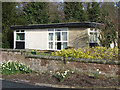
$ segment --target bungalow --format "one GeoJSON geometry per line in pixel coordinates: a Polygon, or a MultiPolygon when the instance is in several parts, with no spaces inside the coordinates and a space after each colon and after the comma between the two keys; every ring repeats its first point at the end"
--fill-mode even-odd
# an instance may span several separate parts
{"type": "Polygon", "coordinates": [[[73,47],[77,49],[78,48],[89,47],[94,46],[98,44],[99,44],[99,42],[98,37],[100,28],[104,27],[103,26],[103,24],[92,22],[71,22],[69,23],[60,23],[46,24],[28,25],[19,25],[11,26],[11,30],[12,28],[14,31],[14,49],[31,49],[48,50],[59,50],[63,49],[67,47],[73,47]]]}

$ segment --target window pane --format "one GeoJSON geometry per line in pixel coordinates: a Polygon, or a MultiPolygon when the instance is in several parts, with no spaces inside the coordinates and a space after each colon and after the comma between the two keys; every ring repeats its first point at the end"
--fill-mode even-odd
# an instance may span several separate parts
{"type": "Polygon", "coordinates": [[[94,41],[97,42],[97,33],[94,33],[94,41]]]}
{"type": "Polygon", "coordinates": [[[97,31],[96,27],[95,30],[96,31],[97,31]]]}
{"type": "Polygon", "coordinates": [[[19,30],[16,30],[16,32],[19,32],[19,30]]]}
{"type": "Polygon", "coordinates": [[[49,41],[53,41],[53,33],[49,33],[49,41]]]}
{"type": "Polygon", "coordinates": [[[55,42],[55,49],[57,49],[57,42],[55,42]]]}
{"type": "Polygon", "coordinates": [[[61,29],[55,29],[55,31],[61,31],[61,29]]]}
{"type": "Polygon", "coordinates": [[[93,41],[93,33],[90,33],[90,41],[93,41]]]}
{"type": "Polygon", "coordinates": [[[17,33],[16,36],[16,40],[25,40],[25,36],[24,33],[17,33]]]}
{"type": "Polygon", "coordinates": [[[53,49],[53,42],[49,42],[49,49],[53,49]]]}
{"type": "Polygon", "coordinates": [[[90,28],[91,31],[93,31],[93,28],[90,28]]]}
{"type": "Polygon", "coordinates": [[[63,41],[67,41],[67,32],[62,32],[62,39],[63,41]]]}
{"type": "Polygon", "coordinates": [[[48,31],[54,31],[54,29],[48,29],[48,31]]]}
{"type": "Polygon", "coordinates": [[[21,30],[21,32],[24,32],[24,30],[21,30]]]}
{"type": "Polygon", "coordinates": [[[59,36],[61,36],[60,33],[61,32],[55,32],[55,39],[56,41],[60,41],[61,39],[61,37],[59,36]]]}
{"type": "Polygon", "coordinates": [[[63,28],[62,31],[67,31],[67,28],[63,28]]]}
{"type": "Polygon", "coordinates": [[[67,42],[63,42],[63,48],[64,50],[67,46],[67,42]]]}
{"type": "Polygon", "coordinates": [[[56,42],[55,45],[55,49],[60,50],[61,50],[61,42],[56,42]]]}

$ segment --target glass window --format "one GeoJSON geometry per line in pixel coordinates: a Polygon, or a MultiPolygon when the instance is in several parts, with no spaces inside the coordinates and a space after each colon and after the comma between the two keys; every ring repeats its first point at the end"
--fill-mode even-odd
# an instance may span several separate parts
{"type": "Polygon", "coordinates": [[[62,39],[63,41],[67,41],[67,32],[62,32],[62,39]]]}
{"type": "Polygon", "coordinates": [[[55,31],[61,31],[61,29],[55,29],[55,31]]]}
{"type": "Polygon", "coordinates": [[[67,42],[63,42],[63,48],[64,50],[67,46],[67,42]]]}
{"type": "Polygon", "coordinates": [[[25,34],[23,33],[17,33],[16,36],[16,40],[25,40],[25,34]]]}
{"type": "Polygon", "coordinates": [[[93,34],[94,33],[90,32],[90,41],[93,41],[93,34]]]}
{"type": "Polygon", "coordinates": [[[67,28],[63,28],[62,31],[67,31],[67,28]]]}
{"type": "Polygon", "coordinates": [[[24,32],[24,30],[21,30],[21,32],[24,32]]]}
{"type": "Polygon", "coordinates": [[[49,42],[49,49],[53,49],[53,42],[49,42]]]}
{"type": "MultiPolygon", "coordinates": [[[[98,34],[97,29],[95,29],[92,31],[90,31],[90,39],[89,37],[90,42],[95,43],[97,43],[98,38],[97,35],[98,34]]],[[[92,30],[93,28],[89,29],[92,30]]]]}
{"type": "Polygon", "coordinates": [[[49,33],[49,41],[53,41],[53,33],[49,33]]]}
{"type": "Polygon", "coordinates": [[[48,31],[54,31],[54,29],[48,29],[48,31]]]}
{"type": "Polygon", "coordinates": [[[91,31],[93,31],[93,28],[90,28],[91,31]]]}
{"type": "Polygon", "coordinates": [[[48,45],[49,43],[48,48],[51,49],[60,50],[66,48],[68,43],[68,41],[67,43],[68,38],[66,30],[67,32],[67,28],[61,28],[63,29],[57,28],[55,29],[49,30],[47,30],[51,32],[48,32],[48,39],[49,37],[48,41],[48,45]],[[55,30],[52,32],[50,31],[55,30]]]}
{"type": "Polygon", "coordinates": [[[94,41],[97,42],[97,33],[94,33],[94,41]]]}
{"type": "Polygon", "coordinates": [[[57,50],[61,50],[61,42],[57,42],[56,41],[55,46],[57,50]]]}
{"type": "Polygon", "coordinates": [[[16,30],[16,32],[19,32],[19,30],[16,30]]]}
{"type": "Polygon", "coordinates": [[[60,41],[61,39],[61,33],[59,32],[55,32],[55,39],[56,41],[60,41]]]}

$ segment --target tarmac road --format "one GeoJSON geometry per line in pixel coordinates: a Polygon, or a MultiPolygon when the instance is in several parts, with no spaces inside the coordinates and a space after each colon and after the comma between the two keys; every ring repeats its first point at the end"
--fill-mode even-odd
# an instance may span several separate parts
{"type": "MultiPolygon", "coordinates": [[[[30,85],[31,84],[23,83],[16,82],[5,80],[0,80],[0,87],[5,88],[21,88],[21,89],[22,90],[22,88],[49,88],[50,87],[46,87],[42,86],[44,87],[40,86],[30,85]]],[[[41,90],[42,89],[40,89],[40,90],[41,90]]]]}

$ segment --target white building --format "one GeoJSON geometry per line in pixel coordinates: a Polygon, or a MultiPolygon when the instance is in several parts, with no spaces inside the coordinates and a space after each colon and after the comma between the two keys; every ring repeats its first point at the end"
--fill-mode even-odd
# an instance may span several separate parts
{"type": "Polygon", "coordinates": [[[47,24],[29,25],[23,25],[11,26],[11,30],[12,28],[14,31],[14,49],[31,49],[48,50],[58,50],[66,48],[68,46],[76,48],[80,48],[84,47],[93,46],[99,43],[98,36],[99,32],[98,32],[99,30],[103,25],[99,23],[89,22],[75,22],[73,23],[61,23],[47,24]]]}

